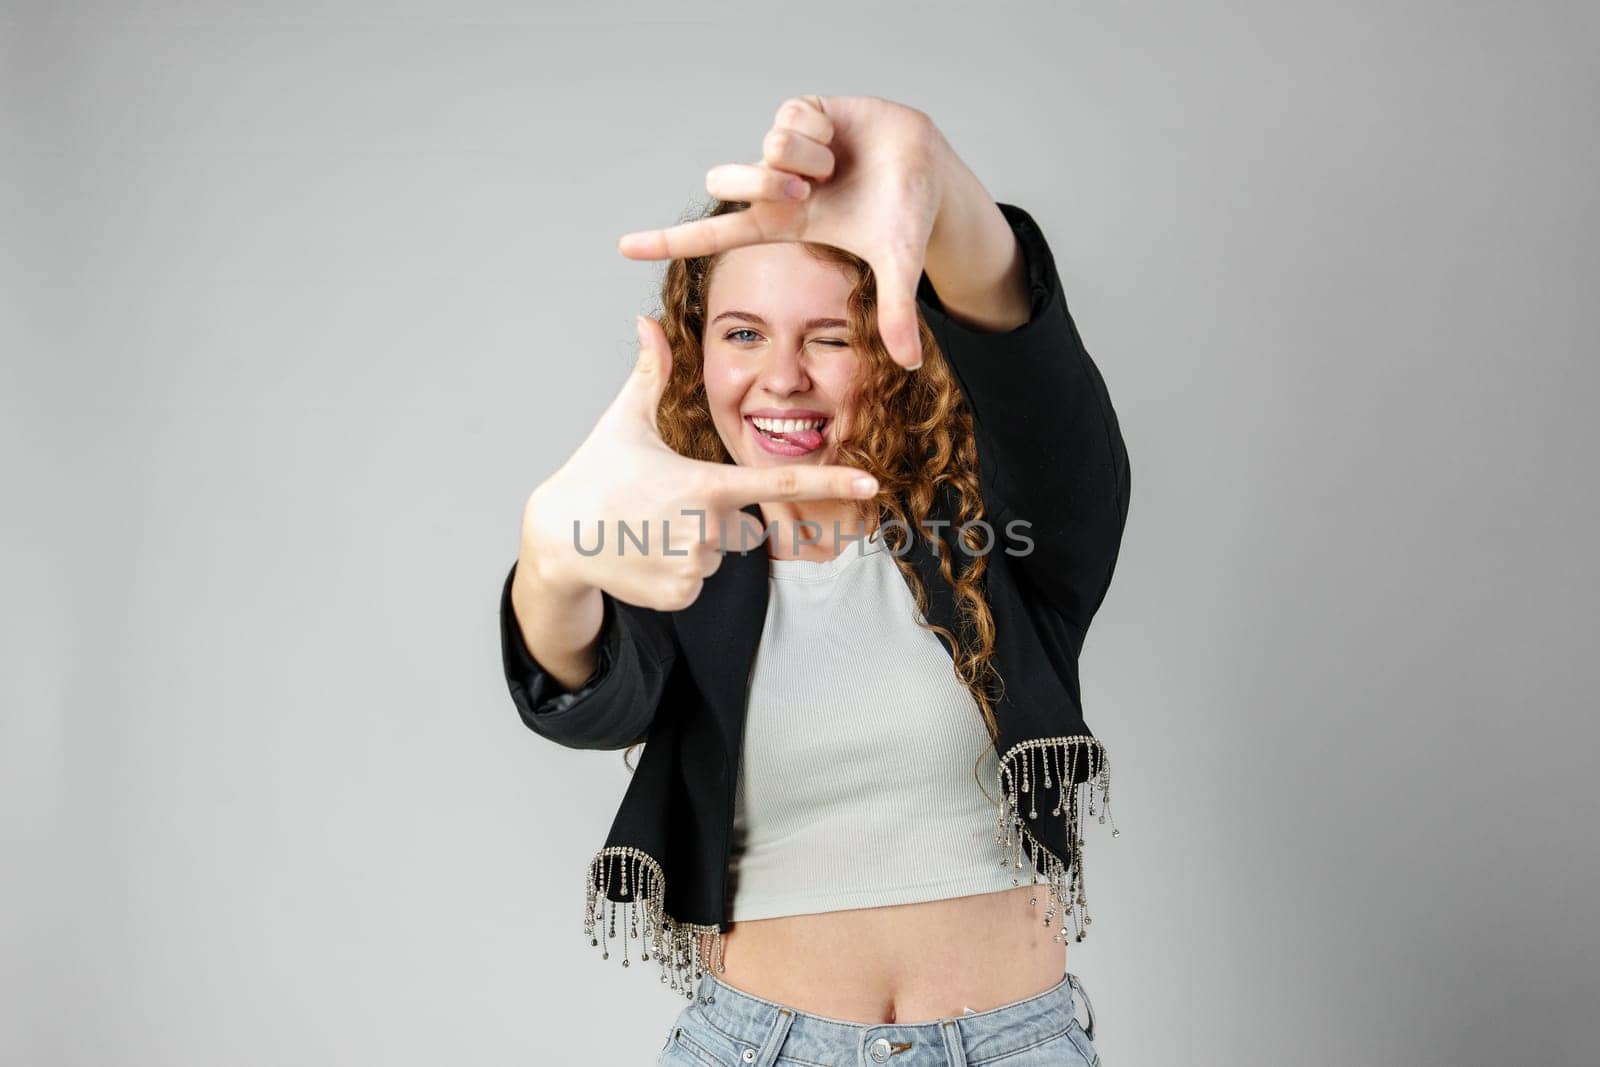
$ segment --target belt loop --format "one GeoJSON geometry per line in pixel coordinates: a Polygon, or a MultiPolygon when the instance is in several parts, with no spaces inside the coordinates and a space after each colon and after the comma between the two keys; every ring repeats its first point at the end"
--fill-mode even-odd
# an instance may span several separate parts
{"type": "Polygon", "coordinates": [[[1092,1003],[1079,977],[1069,972],[1068,977],[1071,985],[1077,995],[1083,1002],[1087,1015],[1087,1022],[1085,1026],[1085,1034],[1092,1043],[1095,1038],[1095,1018],[1092,1003]]]}
{"type": "Polygon", "coordinates": [[[954,1019],[943,1019],[940,1029],[944,1039],[947,1053],[948,1067],[967,1067],[967,1060],[963,1041],[958,1022],[954,1019]]]}
{"type": "Polygon", "coordinates": [[[761,1048],[753,1063],[757,1067],[772,1067],[786,1039],[794,1018],[794,1012],[786,1007],[779,1007],[775,1019],[761,1048]]]}

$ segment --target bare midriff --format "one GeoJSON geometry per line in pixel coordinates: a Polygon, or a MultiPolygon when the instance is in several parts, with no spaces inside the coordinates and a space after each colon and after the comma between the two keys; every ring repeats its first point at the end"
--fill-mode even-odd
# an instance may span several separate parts
{"type": "Polygon", "coordinates": [[[1004,891],[916,903],[734,922],[723,934],[723,969],[715,977],[734,988],[814,1015],[863,1024],[926,1022],[999,1007],[1042,993],[1064,978],[1067,945],[1053,939],[1061,927],[1059,910],[1048,928],[1042,923],[1049,904],[1048,885],[1023,885],[1004,891]]]}

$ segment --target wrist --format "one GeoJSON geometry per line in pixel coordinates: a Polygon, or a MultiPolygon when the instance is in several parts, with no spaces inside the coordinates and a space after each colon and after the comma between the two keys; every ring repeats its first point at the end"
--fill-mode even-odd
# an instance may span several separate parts
{"type": "Polygon", "coordinates": [[[589,585],[579,576],[578,565],[582,558],[565,538],[574,536],[570,526],[564,531],[556,528],[541,507],[540,494],[536,491],[529,501],[525,511],[520,553],[513,582],[529,590],[537,588],[542,595],[577,601],[587,592],[589,585]]]}
{"type": "Polygon", "coordinates": [[[993,202],[977,177],[959,156],[941,132],[934,128],[931,168],[938,193],[938,204],[927,244],[926,260],[945,262],[957,257],[977,226],[983,209],[993,202]]]}
{"type": "Polygon", "coordinates": [[[1024,255],[1009,221],[979,179],[950,149],[946,152],[940,184],[940,205],[924,256],[924,270],[947,315],[965,326],[987,332],[1004,332],[1029,321],[1032,299],[1026,284],[1024,255]]]}
{"type": "Polygon", "coordinates": [[[559,559],[547,549],[524,544],[513,580],[514,588],[519,588],[526,593],[537,593],[541,599],[576,604],[587,595],[591,587],[577,576],[567,562],[559,559]]]}

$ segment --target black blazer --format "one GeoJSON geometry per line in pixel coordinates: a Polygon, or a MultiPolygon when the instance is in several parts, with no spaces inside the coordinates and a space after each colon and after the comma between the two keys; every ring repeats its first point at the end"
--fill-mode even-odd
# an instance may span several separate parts
{"type": "MultiPolygon", "coordinates": [[[[925,274],[918,285],[918,307],[952,368],[973,415],[985,518],[997,535],[985,581],[996,628],[995,664],[1005,689],[994,710],[1000,729],[996,859],[1050,885],[1046,925],[1060,911],[1062,940],[1071,916],[1078,941],[1088,923],[1082,881],[1082,826],[1085,814],[1106,821],[1111,789],[1105,751],[1083,719],[1077,663],[1091,621],[1107,592],[1119,551],[1130,498],[1130,463],[1104,380],[1078,336],[1048,244],[1027,211],[1001,203],[1026,258],[1032,301],[1030,321],[1005,334],[976,331],[947,316],[925,274]],[[1011,556],[1025,546],[1003,534],[1014,518],[1027,520],[1032,552],[1011,556]]],[[[566,748],[615,750],[646,740],[604,845],[589,864],[585,885],[585,931],[608,958],[619,915],[625,967],[631,939],[640,939],[640,959],[657,958],[669,988],[691,998],[704,964],[720,968],[734,803],[748,684],[767,607],[769,560],[764,544],[743,553],[729,552],[692,606],[672,613],[638,607],[605,595],[597,671],[575,692],[564,692],[528,653],[511,606],[513,567],[504,584],[500,608],[504,672],[513,702],[528,729],[566,748]]],[[[927,620],[960,632],[954,593],[939,573],[933,532],[922,530],[908,548],[928,594],[927,620]]],[[[945,551],[962,552],[951,529],[941,527],[945,551]]],[[[929,518],[948,518],[955,513],[947,497],[929,518]]]]}

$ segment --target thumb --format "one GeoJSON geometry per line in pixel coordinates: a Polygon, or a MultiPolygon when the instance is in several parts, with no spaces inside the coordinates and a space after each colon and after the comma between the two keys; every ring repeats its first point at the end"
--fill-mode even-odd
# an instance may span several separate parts
{"type": "Polygon", "coordinates": [[[922,364],[922,348],[915,294],[921,273],[921,266],[895,262],[883,264],[883,270],[873,269],[878,278],[877,322],[879,333],[890,356],[896,363],[909,370],[916,370],[922,364]]]}
{"type": "Polygon", "coordinates": [[[624,386],[624,406],[629,414],[641,419],[653,433],[656,428],[656,414],[672,370],[672,355],[663,328],[654,318],[641,315],[636,317],[639,351],[632,371],[624,386]]]}

